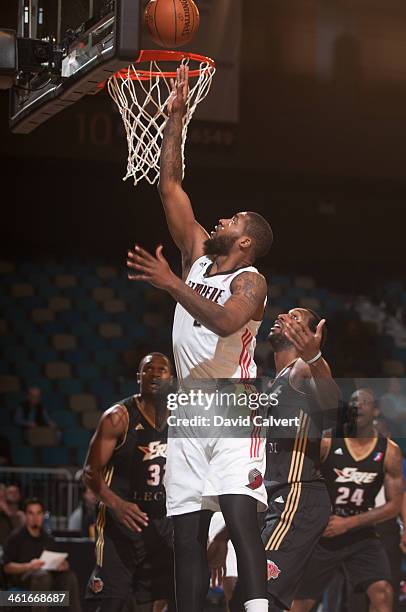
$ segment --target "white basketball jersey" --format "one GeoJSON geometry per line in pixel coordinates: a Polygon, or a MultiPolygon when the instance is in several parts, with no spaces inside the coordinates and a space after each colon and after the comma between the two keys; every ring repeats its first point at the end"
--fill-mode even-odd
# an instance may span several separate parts
{"type": "MultiPolygon", "coordinates": [[[[227,337],[220,337],[196,321],[181,305],[177,304],[175,312],[173,327],[173,350],[177,375],[180,381],[190,378],[252,378],[256,376],[256,366],[253,358],[256,344],[256,337],[261,321],[250,320],[242,329],[227,337]]],[[[235,271],[222,273],[210,276],[210,268],[212,261],[204,255],[195,261],[185,282],[202,296],[220,305],[224,305],[231,296],[230,286],[235,277],[244,272],[259,272],[255,267],[249,267],[241,268],[235,271]]]]}

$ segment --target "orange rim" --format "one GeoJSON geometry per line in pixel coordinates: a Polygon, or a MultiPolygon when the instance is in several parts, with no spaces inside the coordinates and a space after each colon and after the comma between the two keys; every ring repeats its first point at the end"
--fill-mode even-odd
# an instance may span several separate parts
{"type": "MultiPolygon", "coordinates": [[[[215,68],[215,64],[214,60],[206,56],[194,53],[178,51],[154,50],[142,50],[132,66],[145,62],[151,62],[155,61],[166,62],[179,62],[184,59],[188,59],[200,63],[207,63],[210,68],[215,68]]],[[[118,71],[114,76],[119,79],[141,80],[142,81],[149,80],[154,77],[176,78],[177,74],[176,71],[154,71],[143,69],[135,69],[131,66],[118,71]]],[[[189,70],[189,77],[199,77],[202,71],[200,68],[189,70]]],[[[100,88],[104,87],[105,81],[98,86],[100,88]]]]}

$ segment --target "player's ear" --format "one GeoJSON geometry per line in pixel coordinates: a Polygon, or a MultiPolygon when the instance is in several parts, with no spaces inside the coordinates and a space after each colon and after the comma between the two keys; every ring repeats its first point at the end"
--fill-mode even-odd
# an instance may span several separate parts
{"type": "Polygon", "coordinates": [[[244,250],[248,250],[252,245],[252,239],[248,236],[242,236],[240,242],[240,247],[244,249],[244,250]]]}
{"type": "Polygon", "coordinates": [[[137,383],[140,384],[141,382],[141,373],[139,372],[137,372],[136,379],[137,383]]]}

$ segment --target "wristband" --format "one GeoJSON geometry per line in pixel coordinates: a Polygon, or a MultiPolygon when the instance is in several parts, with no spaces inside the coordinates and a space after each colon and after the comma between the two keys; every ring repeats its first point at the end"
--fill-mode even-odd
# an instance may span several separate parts
{"type": "Polygon", "coordinates": [[[322,356],[322,352],[320,350],[317,355],[313,358],[307,361],[304,362],[310,365],[314,363],[319,360],[322,356]]]}

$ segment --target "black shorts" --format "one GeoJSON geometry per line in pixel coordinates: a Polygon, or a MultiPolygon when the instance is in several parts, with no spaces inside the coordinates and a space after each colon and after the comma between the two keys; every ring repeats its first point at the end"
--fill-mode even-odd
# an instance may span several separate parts
{"type": "Polygon", "coordinates": [[[391,571],[386,552],[380,540],[372,535],[371,530],[367,530],[366,537],[362,537],[362,532],[355,533],[344,540],[344,544],[340,546],[336,538],[327,539],[323,538],[317,546],[307,567],[296,596],[297,599],[309,599],[318,600],[333,578],[336,571],[342,568],[345,572],[351,588],[356,592],[365,592],[371,584],[382,580],[391,582],[391,571]]]}
{"type": "MultiPolygon", "coordinates": [[[[320,537],[328,523],[331,512],[331,501],[324,482],[294,484],[280,489],[268,497],[268,509],[265,515],[262,530],[262,539],[266,550],[268,578],[267,587],[270,602],[284,610],[291,607],[298,587],[310,557],[320,537]]],[[[241,597],[238,587],[230,609],[234,612],[241,610],[241,597]]]]}
{"type": "Polygon", "coordinates": [[[112,521],[108,522],[102,533],[98,537],[96,545],[96,565],[87,585],[86,599],[117,599],[126,600],[134,594],[136,599],[137,603],[145,603],[162,599],[172,601],[174,597],[173,527],[171,519],[167,517],[159,519],[150,519],[149,524],[141,533],[130,538],[124,536],[120,528],[112,521]]]}

